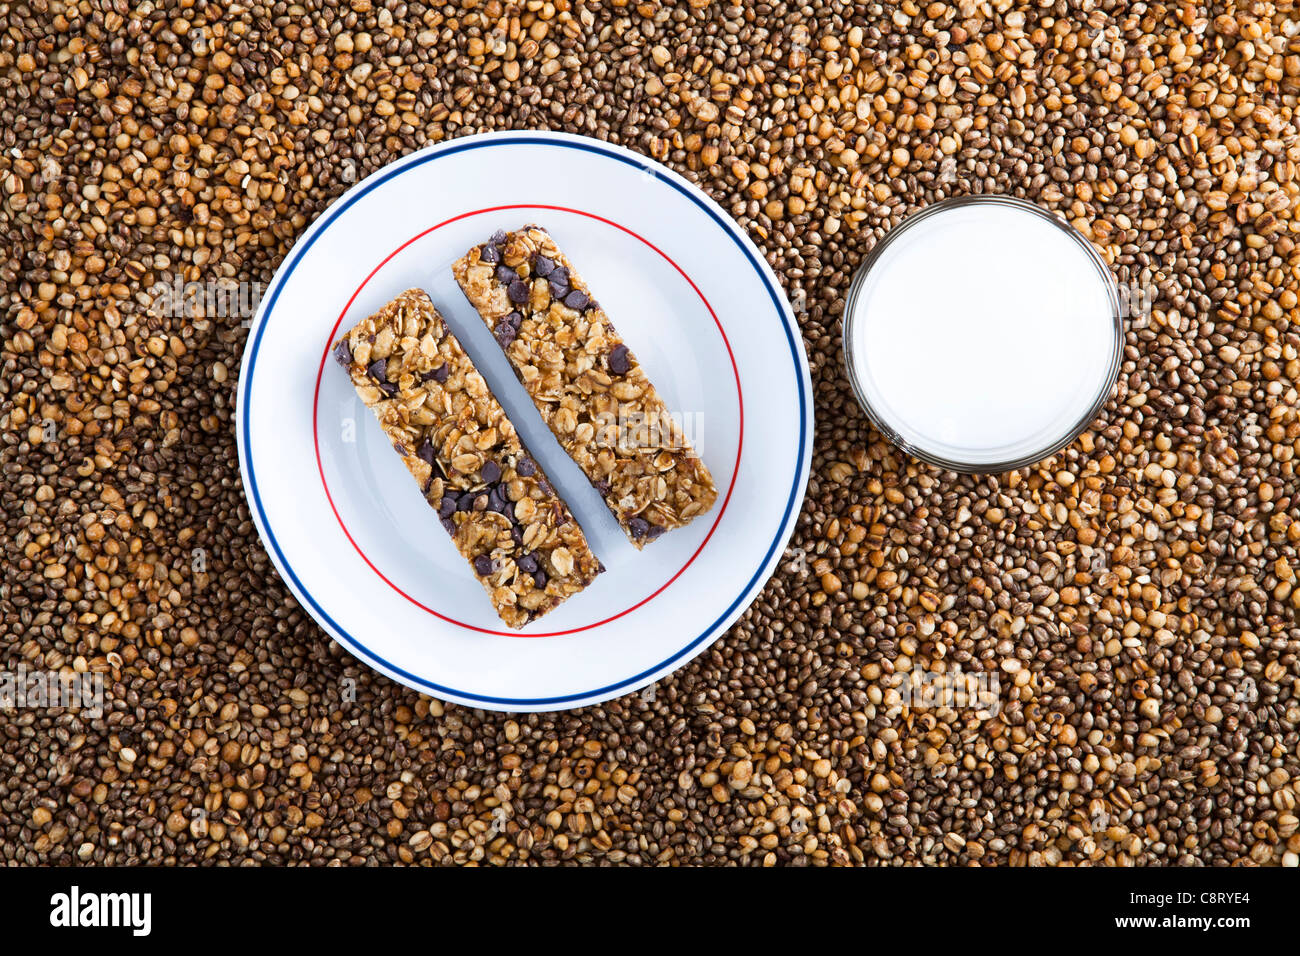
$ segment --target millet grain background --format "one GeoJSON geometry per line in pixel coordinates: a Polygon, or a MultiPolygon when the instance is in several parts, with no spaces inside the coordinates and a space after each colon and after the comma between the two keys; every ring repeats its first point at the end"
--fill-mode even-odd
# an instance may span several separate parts
{"type": "Polygon", "coordinates": [[[525,2],[520,4],[85,2],[0,3],[0,545],[2,666],[103,671],[111,709],[101,720],[37,709],[0,712],[0,859],[20,863],[247,863],[527,862],[810,864],[1297,863],[1300,784],[1297,601],[1297,332],[1300,44],[1293,4],[1050,2],[708,4],[525,2]],[[816,387],[818,427],[810,488],[787,561],[750,610],[713,648],[643,697],[558,715],[507,716],[442,705],[373,674],[328,640],[288,594],[259,543],[241,490],[234,443],[233,394],[246,333],[236,318],[151,316],[146,291],[158,280],[267,282],[301,230],[353,181],[420,146],[476,131],[554,128],[623,144],[668,163],[717,199],[760,245],[797,304],[816,387]],[[1116,397],[1082,439],[1041,466],[998,477],[957,477],[909,462],[866,426],[840,369],[840,314],[852,270],[889,226],[935,198],[1008,191],[1057,211],[1095,241],[1121,280],[1154,288],[1153,311],[1131,323],[1116,397]],[[918,669],[998,674],[1001,713],[985,720],[969,710],[897,712],[898,684],[918,669]]]}

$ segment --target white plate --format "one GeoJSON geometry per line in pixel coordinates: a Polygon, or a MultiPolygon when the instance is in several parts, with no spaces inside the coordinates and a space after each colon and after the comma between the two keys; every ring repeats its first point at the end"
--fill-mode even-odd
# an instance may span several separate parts
{"type": "Polygon", "coordinates": [[[260,534],[289,588],[331,636],[379,672],[438,698],[483,708],[520,711],[574,708],[632,692],[675,670],[715,641],[754,599],[784,551],[805,492],[813,431],[811,382],[799,332],[777,280],[757,249],[721,209],[682,177],[638,154],[593,140],[556,133],[509,133],[464,138],[406,156],[357,184],[328,208],[297,242],[262,298],[245,353],[238,395],[238,446],[245,489],[260,534]],[[347,379],[325,355],[336,335],[410,286],[427,290],[575,514],[608,571],[561,607],[518,632],[507,630],[347,379]],[[495,231],[535,222],[547,227],[594,291],[703,456],[721,493],[711,512],[638,552],[628,543],[596,493],[550,435],[492,337],[450,275],[453,260],[495,231]]]}

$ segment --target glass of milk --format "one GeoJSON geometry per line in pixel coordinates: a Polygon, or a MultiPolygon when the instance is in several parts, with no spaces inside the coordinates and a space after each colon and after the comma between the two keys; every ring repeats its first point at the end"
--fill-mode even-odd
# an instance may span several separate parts
{"type": "Polygon", "coordinates": [[[843,333],[845,366],[859,402],[878,429],[908,453],[938,466],[962,472],[999,473],[1039,462],[1073,441],[1099,414],[1117,377],[1123,342],[1123,315],[1116,286],[1106,263],[1082,235],[1038,206],[1012,197],[988,195],[955,198],[935,203],[904,221],[881,240],[855,275],[847,301],[843,333]]]}

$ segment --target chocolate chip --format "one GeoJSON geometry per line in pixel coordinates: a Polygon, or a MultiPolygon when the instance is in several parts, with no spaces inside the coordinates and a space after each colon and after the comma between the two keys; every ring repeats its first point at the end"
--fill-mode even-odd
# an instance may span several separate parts
{"type": "Polygon", "coordinates": [[[523,456],[517,462],[515,467],[518,475],[522,477],[530,477],[534,475],[537,470],[535,462],[529,456],[523,456]]]}
{"type": "Polygon", "coordinates": [[[351,364],[353,360],[352,353],[348,339],[344,337],[335,347],[333,354],[336,361],[343,366],[347,366],[351,364]]]}
{"type": "Polygon", "coordinates": [[[426,382],[432,379],[440,384],[446,383],[450,373],[450,369],[448,365],[444,364],[437,368],[422,374],[421,381],[426,382]]]}
{"type": "Polygon", "coordinates": [[[377,386],[383,393],[389,397],[396,395],[399,389],[395,383],[384,381],[380,381],[377,386]]]}
{"type": "Polygon", "coordinates": [[[489,493],[489,509],[498,513],[509,515],[513,512],[513,504],[508,499],[503,488],[496,486],[489,493]]]}
{"type": "Polygon", "coordinates": [[[385,382],[387,370],[387,359],[378,359],[372,363],[367,369],[367,374],[378,382],[381,383],[385,382]]]}
{"type": "Polygon", "coordinates": [[[393,442],[393,447],[399,456],[406,457],[407,453],[406,445],[399,441],[393,442]]]}
{"type": "Polygon", "coordinates": [[[608,356],[608,366],[611,372],[618,375],[625,375],[630,369],[629,351],[625,344],[620,344],[611,350],[608,356]]]}
{"type": "Polygon", "coordinates": [[[458,500],[454,494],[448,493],[443,496],[439,505],[438,513],[441,518],[448,518],[457,511],[458,500]]]}
{"type": "Polygon", "coordinates": [[[459,498],[456,508],[457,512],[468,512],[474,509],[474,495],[466,493],[459,498]]]}
{"type": "Polygon", "coordinates": [[[558,269],[547,279],[552,297],[561,300],[569,293],[569,286],[567,280],[555,278],[560,271],[558,269]]]}
{"type": "Polygon", "coordinates": [[[502,348],[507,348],[516,338],[523,319],[522,314],[518,312],[511,312],[500,320],[493,330],[494,334],[502,348]]]}
{"type": "Polygon", "coordinates": [[[511,302],[517,304],[521,304],[525,303],[529,300],[530,290],[529,284],[522,279],[517,278],[510,283],[507,290],[508,296],[511,302]]]}
{"type": "Polygon", "coordinates": [[[474,559],[473,563],[475,571],[481,576],[487,576],[491,574],[493,570],[493,560],[487,555],[479,555],[474,559]]]}
{"type": "Polygon", "coordinates": [[[598,573],[603,573],[607,570],[603,562],[597,559],[598,573]]]}
{"type": "Polygon", "coordinates": [[[523,533],[521,528],[517,524],[512,526],[510,532],[512,540],[516,546],[522,546],[523,533]]]}
{"type": "Polygon", "coordinates": [[[640,517],[632,518],[628,525],[628,529],[633,538],[638,540],[646,536],[651,525],[644,519],[640,517]]]}
{"type": "Polygon", "coordinates": [[[581,312],[589,306],[590,300],[586,293],[575,289],[563,298],[564,304],[570,308],[581,312]]]}
{"type": "Polygon", "coordinates": [[[488,244],[483,247],[480,254],[480,258],[483,263],[494,264],[500,262],[501,256],[500,250],[492,244],[488,244]]]}
{"type": "Polygon", "coordinates": [[[594,486],[602,496],[607,495],[611,487],[608,479],[601,479],[595,483],[594,486]]]}
{"type": "Polygon", "coordinates": [[[514,269],[504,264],[499,264],[496,269],[496,277],[499,282],[508,283],[518,279],[518,275],[514,269]]]}
{"type": "Polygon", "coordinates": [[[520,570],[530,574],[535,573],[538,569],[538,563],[536,557],[533,553],[529,553],[522,556],[517,560],[517,564],[520,570]]]}
{"type": "Polygon", "coordinates": [[[450,534],[454,535],[456,531],[456,525],[454,521],[450,516],[440,518],[440,522],[446,531],[450,534]]]}
{"type": "Polygon", "coordinates": [[[489,461],[482,467],[480,475],[483,481],[490,484],[497,482],[501,476],[501,470],[499,465],[494,461],[489,461]]]}
{"type": "Polygon", "coordinates": [[[434,476],[431,474],[425,481],[422,487],[422,494],[427,496],[430,490],[434,480],[434,476]]]}
{"type": "Polygon", "coordinates": [[[489,243],[495,246],[500,246],[504,244],[506,240],[506,233],[502,230],[497,230],[490,236],[489,243]]]}
{"type": "Polygon", "coordinates": [[[555,270],[555,263],[549,258],[540,254],[535,257],[533,264],[533,271],[538,275],[545,277],[550,275],[555,270]]]}
{"type": "Polygon", "coordinates": [[[421,445],[417,452],[417,457],[429,464],[433,466],[435,455],[435,450],[430,440],[426,439],[421,445]]]}
{"type": "Polygon", "coordinates": [[[502,321],[495,326],[493,330],[494,335],[499,345],[503,349],[507,349],[513,342],[517,336],[517,330],[502,321]]]}
{"type": "Polygon", "coordinates": [[[544,589],[547,583],[548,578],[545,572],[540,569],[533,574],[535,586],[539,589],[544,589]]]}
{"type": "Polygon", "coordinates": [[[667,529],[661,525],[650,524],[647,534],[648,540],[655,540],[664,533],[667,529]]]}

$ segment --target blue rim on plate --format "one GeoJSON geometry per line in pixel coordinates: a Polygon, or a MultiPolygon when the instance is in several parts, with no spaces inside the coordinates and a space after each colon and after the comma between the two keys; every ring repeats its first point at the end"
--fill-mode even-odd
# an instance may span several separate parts
{"type": "Polygon", "coordinates": [[[807,484],[804,469],[808,431],[808,400],[800,357],[801,352],[783,307],[784,300],[752,250],[737,234],[735,223],[724,217],[714,203],[676,177],[660,175],[644,160],[595,140],[542,134],[514,135],[485,135],[427,148],[366,179],[329,208],[324,216],[310,227],[306,240],[295,246],[276,274],[272,294],[260,305],[253,342],[244,359],[239,401],[237,446],[243,460],[246,490],[265,540],[274,552],[278,569],[291,581],[294,593],[313,608],[318,619],[328,623],[332,635],[363,660],[437,696],[445,695],[489,705],[543,707],[581,702],[596,703],[627,687],[629,692],[641,681],[681,660],[715,634],[756,586],[777,549],[788,536],[792,514],[807,484]],[[314,241],[346,210],[372,190],[408,170],[451,154],[501,145],[539,145],[582,150],[610,158],[643,171],[650,170],[713,219],[744,254],[768,292],[785,334],[798,387],[800,432],[792,486],[777,531],[757,569],[736,598],[703,632],[670,657],[621,681],[584,692],[546,698],[509,698],[479,694],[441,685],[404,670],[385,660],[340,626],[301,583],[279,545],[262,505],[251,450],[247,446],[251,387],[262,336],[270,320],[282,288],[314,241]]]}

